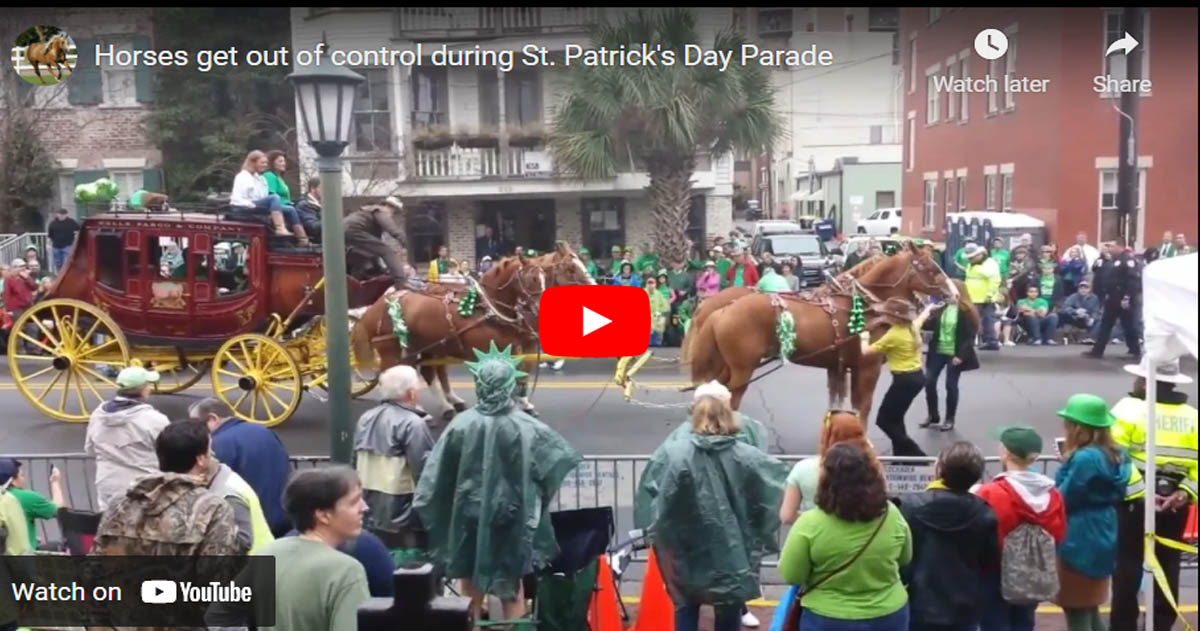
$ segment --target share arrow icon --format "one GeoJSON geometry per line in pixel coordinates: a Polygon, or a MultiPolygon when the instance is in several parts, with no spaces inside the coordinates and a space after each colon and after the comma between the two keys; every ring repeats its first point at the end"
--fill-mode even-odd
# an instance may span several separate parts
{"type": "Polygon", "coordinates": [[[1108,56],[1119,50],[1124,54],[1127,54],[1140,44],[1140,43],[1127,32],[1125,32],[1123,37],[1110,44],[1106,52],[1106,56],[1108,56]]]}

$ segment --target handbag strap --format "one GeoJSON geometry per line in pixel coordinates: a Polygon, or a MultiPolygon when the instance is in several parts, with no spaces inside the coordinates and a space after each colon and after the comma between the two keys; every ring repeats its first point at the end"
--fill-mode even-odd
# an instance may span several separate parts
{"type": "Polygon", "coordinates": [[[804,590],[804,595],[810,593],[822,584],[841,572],[853,565],[865,552],[870,546],[880,531],[890,512],[891,507],[890,502],[886,504],[884,515],[880,519],[876,527],[864,545],[858,550],[854,556],[810,586],[806,586],[804,590]]]}

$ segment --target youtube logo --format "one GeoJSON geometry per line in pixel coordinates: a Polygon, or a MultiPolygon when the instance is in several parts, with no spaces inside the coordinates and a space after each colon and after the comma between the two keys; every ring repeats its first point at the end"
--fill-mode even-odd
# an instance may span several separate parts
{"type": "Polygon", "coordinates": [[[552,287],[543,292],[539,306],[539,334],[543,351],[552,355],[568,357],[620,357],[643,354],[648,347],[651,321],[648,295],[643,289],[635,287],[580,285],[552,287]]]}

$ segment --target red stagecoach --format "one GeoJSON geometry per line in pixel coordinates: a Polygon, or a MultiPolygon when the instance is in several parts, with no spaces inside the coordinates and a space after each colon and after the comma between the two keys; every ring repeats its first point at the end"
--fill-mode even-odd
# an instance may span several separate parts
{"type": "MultiPolygon", "coordinates": [[[[53,288],[14,322],[8,350],[11,374],[21,392],[43,413],[64,421],[86,421],[96,405],[113,394],[115,372],[135,359],[163,374],[156,392],[178,393],[210,374],[214,394],[229,404],[239,418],[272,426],[285,420],[297,409],[303,390],[326,387],[326,369],[322,256],[319,248],[299,248],[274,238],[263,224],[225,220],[212,213],[108,213],[84,219],[75,249],[53,288]]],[[[388,276],[367,279],[347,278],[350,308],[371,305],[392,283],[388,276]]],[[[355,377],[352,386],[356,397],[371,389],[375,382],[355,377]]]]}

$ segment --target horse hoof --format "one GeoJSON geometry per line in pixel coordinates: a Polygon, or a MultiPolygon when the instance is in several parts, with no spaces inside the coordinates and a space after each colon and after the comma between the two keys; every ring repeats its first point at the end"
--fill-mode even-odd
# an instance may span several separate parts
{"type": "Polygon", "coordinates": [[[452,409],[446,409],[442,414],[442,420],[447,422],[452,420],[456,414],[456,411],[452,409]]]}
{"type": "Polygon", "coordinates": [[[457,402],[453,404],[453,408],[456,413],[465,411],[468,408],[464,402],[457,402]]]}

